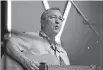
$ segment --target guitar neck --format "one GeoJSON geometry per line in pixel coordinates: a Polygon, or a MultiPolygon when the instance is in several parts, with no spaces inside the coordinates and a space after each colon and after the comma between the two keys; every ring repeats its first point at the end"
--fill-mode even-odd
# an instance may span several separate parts
{"type": "Polygon", "coordinates": [[[64,65],[45,65],[43,66],[44,65],[40,66],[39,70],[96,70],[90,66],[85,66],[79,65],[81,66],[76,66],[64,65]]]}
{"type": "Polygon", "coordinates": [[[61,65],[63,66],[59,65],[61,66],[57,65],[49,65],[48,68],[48,70],[91,70],[91,67],[89,66],[71,66],[61,65]]]}

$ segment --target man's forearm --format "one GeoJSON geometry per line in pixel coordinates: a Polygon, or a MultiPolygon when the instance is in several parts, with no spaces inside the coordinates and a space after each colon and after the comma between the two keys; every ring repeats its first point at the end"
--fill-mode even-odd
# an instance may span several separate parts
{"type": "Polygon", "coordinates": [[[8,54],[14,59],[24,66],[25,67],[27,67],[30,62],[29,60],[23,53],[12,40],[9,40],[6,45],[6,49],[8,54]]]}

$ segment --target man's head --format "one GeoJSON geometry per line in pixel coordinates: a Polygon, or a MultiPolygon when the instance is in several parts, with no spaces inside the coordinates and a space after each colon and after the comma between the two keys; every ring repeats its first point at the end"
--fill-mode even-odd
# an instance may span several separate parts
{"type": "Polygon", "coordinates": [[[62,23],[63,19],[62,15],[59,9],[57,8],[51,8],[47,10],[42,14],[41,19],[41,30],[42,30],[47,34],[49,35],[50,34],[54,36],[57,35],[61,28],[62,23]]]}

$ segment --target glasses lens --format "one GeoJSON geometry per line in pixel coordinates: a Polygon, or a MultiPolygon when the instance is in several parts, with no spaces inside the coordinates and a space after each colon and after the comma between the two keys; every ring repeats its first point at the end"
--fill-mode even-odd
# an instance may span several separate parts
{"type": "Polygon", "coordinates": [[[47,18],[52,19],[60,19],[58,20],[62,21],[65,19],[63,17],[51,16],[49,16],[45,19],[49,19],[47,18]]]}

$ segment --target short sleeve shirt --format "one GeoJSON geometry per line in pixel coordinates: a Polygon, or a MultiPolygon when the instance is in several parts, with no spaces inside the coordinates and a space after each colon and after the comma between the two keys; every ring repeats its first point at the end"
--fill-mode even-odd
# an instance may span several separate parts
{"type": "Polygon", "coordinates": [[[43,55],[48,54],[55,55],[58,60],[60,60],[60,56],[61,58],[64,62],[66,65],[70,65],[69,59],[68,59],[66,51],[62,48],[61,44],[56,43],[57,50],[56,51],[56,55],[55,53],[53,49],[52,49],[50,44],[46,38],[45,39],[46,35],[39,32],[24,32],[26,33],[22,33],[17,35],[12,35],[11,40],[16,44],[18,49],[20,50],[18,51],[25,52],[26,52],[26,54],[34,56],[35,55],[39,56],[37,55],[43,55]]]}

